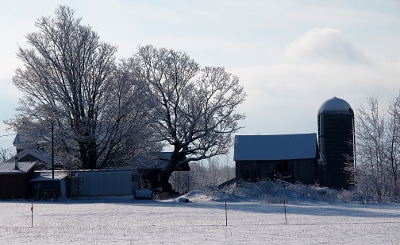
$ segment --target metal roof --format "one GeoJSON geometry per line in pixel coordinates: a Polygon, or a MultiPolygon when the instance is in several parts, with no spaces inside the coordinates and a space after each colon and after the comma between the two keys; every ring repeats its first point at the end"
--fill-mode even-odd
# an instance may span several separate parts
{"type": "MultiPolygon", "coordinates": [[[[170,160],[172,155],[172,152],[156,152],[150,157],[138,157],[136,160],[137,164],[133,165],[133,169],[144,170],[162,170],[166,168],[169,163],[170,160]]],[[[180,165],[175,168],[175,171],[190,171],[189,163],[185,163],[180,165]]]]}
{"type": "Polygon", "coordinates": [[[302,159],[310,159],[316,157],[317,145],[317,136],[315,132],[310,134],[297,134],[275,135],[235,135],[234,156],[234,161],[257,160],[279,160],[302,159]]]}
{"type": "Polygon", "coordinates": [[[32,180],[31,181],[31,182],[44,181],[59,181],[67,177],[68,176],[68,172],[66,171],[54,171],[54,180],[52,177],[52,171],[42,171],[39,176],[32,180]]]}
{"type": "Polygon", "coordinates": [[[15,170],[15,163],[13,162],[2,162],[4,163],[0,163],[0,174],[17,173],[25,173],[27,172],[34,167],[35,163],[36,162],[18,162],[18,170],[15,170]]]}
{"type": "Polygon", "coordinates": [[[344,112],[349,113],[347,112],[352,112],[352,109],[350,105],[345,100],[335,97],[332,98],[327,100],[319,107],[318,113],[335,112],[344,112]]]}

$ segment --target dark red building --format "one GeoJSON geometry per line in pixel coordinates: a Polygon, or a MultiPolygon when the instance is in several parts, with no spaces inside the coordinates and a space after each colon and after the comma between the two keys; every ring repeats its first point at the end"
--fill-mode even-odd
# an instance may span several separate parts
{"type": "Polygon", "coordinates": [[[29,181],[34,178],[34,168],[35,162],[5,162],[0,164],[0,199],[18,199],[33,198],[33,189],[32,185],[29,181]]]}

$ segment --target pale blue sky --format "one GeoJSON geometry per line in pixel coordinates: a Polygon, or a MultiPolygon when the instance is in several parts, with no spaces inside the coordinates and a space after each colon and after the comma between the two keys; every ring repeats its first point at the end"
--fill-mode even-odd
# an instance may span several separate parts
{"type": "MultiPolygon", "coordinates": [[[[3,121],[13,116],[21,94],[12,84],[11,79],[16,68],[22,65],[15,55],[18,46],[27,47],[23,36],[35,30],[34,21],[41,16],[53,15],[58,4],[66,4],[76,10],[76,17],[82,17],[82,23],[91,25],[103,40],[118,46],[117,58],[128,57],[135,53],[138,46],[147,44],[184,51],[203,66],[222,66],[239,77],[248,94],[247,101],[237,109],[248,116],[241,124],[245,126],[238,134],[266,134],[311,133],[317,132],[317,110],[324,101],[334,96],[344,99],[355,109],[370,95],[378,95],[383,105],[400,92],[400,1],[368,0],[327,1],[249,0],[155,1],[101,0],[55,1],[51,0],[21,1],[15,0],[0,3],[0,97],[1,102],[0,117],[3,121]]],[[[0,147],[11,147],[13,137],[0,137],[0,147]]],[[[5,127],[1,122],[0,134],[7,134],[5,127]]]]}

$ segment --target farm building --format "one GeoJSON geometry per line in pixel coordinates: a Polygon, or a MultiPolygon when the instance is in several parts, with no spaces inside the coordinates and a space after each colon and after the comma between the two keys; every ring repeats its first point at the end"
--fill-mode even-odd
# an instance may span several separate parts
{"type": "Polygon", "coordinates": [[[354,139],[355,135],[354,122],[354,114],[352,108],[345,100],[335,97],[333,97],[322,104],[318,111],[318,139],[316,134],[267,135],[237,135],[234,147],[234,160],[236,163],[236,179],[241,179],[255,181],[265,178],[273,180],[277,178],[282,178],[290,182],[300,181],[304,184],[313,184],[316,182],[323,186],[339,189],[344,188],[349,188],[351,179],[350,173],[344,169],[354,165],[354,139]]]}
{"type": "Polygon", "coordinates": [[[73,197],[108,196],[112,196],[131,195],[138,188],[138,184],[135,180],[135,178],[137,171],[129,169],[104,169],[100,170],[58,170],[54,171],[54,179],[52,175],[52,171],[41,171],[35,172],[36,178],[30,181],[34,184],[34,197],[38,200],[43,199],[73,197]]]}
{"type": "MultiPolygon", "coordinates": [[[[52,164],[52,155],[41,148],[39,144],[30,141],[24,140],[22,134],[17,134],[13,141],[13,145],[15,146],[17,154],[13,157],[7,160],[6,162],[14,162],[14,158],[17,157],[20,162],[36,162],[35,169],[47,169],[51,168],[52,164]]],[[[55,165],[58,165],[60,161],[59,159],[55,158],[55,165]]]]}
{"type": "Polygon", "coordinates": [[[34,176],[34,170],[35,162],[19,162],[17,158],[14,162],[5,162],[0,164],[0,199],[12,199],[31,198],[33,195],[33,190],[29,182],[34,176]]]}
{"type": "Polygon", "coordinates": [[[317,143],[317,135],[314,133],[310,134],[298,134],[276,135],[236,135],[235,139],[234,154],[234,160],[236,164],[236,179],[248,180],[253,182],[264,179],[274,180],[278,178],[282,178],[289,182],[294,182],[299,181],[305,184],[314,184],[317,179],[317,166],[319,157],[319,153],[317,143]]]}
{"type": "MultiPolygon", "coordinates": [[[[141,182],[149,189],[154,190],[161,187],[161,173],[166,167],[171,157],[172,152],[159,152],[154,154],[156,155],[154,159],[147,160],[133,167],[138,170],[138,174],[139,174],[141,178],[141,182]]],[[[174,171],[190,171],[190,168],[188,162],[177,167],[174,171]]]]}
{"type": "Polygon", "coordinates": [[[349,184],[350,174],[344,168],[355,164],[354,163],[354,132],[354,113],[350,105],[345,100],[335,97],[333,97],[322,104],[318,111],[318,141],[321,154],[326,158],[326,164],[323,169],[320,183],[325,186],[338,189],[347,188],[351,185],[349,184]]]}
{"type": "Polygon", "coordinates": [[[30,181],[33,183],[33,194],[36,201],[41,199],[46,200],[50,199],[65,198],[67,197],[67,189],[68,173],[65,171],[54,171],[54,173],[51,171],[44,171],[35,173],[36,177],[30,181]]]}
{"type": "Polygon", "coordinates": [[[129,169],[103,169],[101,170],[75,170],[71,171],[71,196],[112,196],[131,195],[139,188],[139,184],[137,180],[137,171],[129,169]]]}

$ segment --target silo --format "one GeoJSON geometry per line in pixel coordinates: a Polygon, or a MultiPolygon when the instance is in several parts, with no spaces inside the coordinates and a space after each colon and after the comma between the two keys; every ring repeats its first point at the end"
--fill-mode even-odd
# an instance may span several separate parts
{"type": "Polygon", "coordinates": [[[343,188],[346,189],[351,185],[349,183],[351,174],[345,171],[346,164],[350,162],[351,166],[354,166],[354,162],[353,158],[354,154],[354,113],[350,105],[345,100],[335,97],[333,97],[322,104],[318,111],[318,144],[320,149],[320,153],[324,156],[326,163],[322,168],[323,168],[318,177],[319,183],[324,186],[339,189],[343,188]]]}

